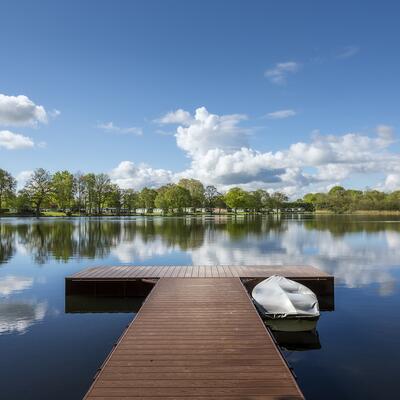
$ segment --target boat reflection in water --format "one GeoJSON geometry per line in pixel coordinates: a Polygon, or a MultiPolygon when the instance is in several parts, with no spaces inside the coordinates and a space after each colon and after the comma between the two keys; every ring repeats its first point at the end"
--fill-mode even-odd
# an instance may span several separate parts
{"type": "Polygon", "coordinates": [[[279,346],[285,350],[294,351],[315,350],[321,348],[317,326],[318,319],[267,319],[269,320],[264,320],[265,324],[270,330],[279,346]]]}

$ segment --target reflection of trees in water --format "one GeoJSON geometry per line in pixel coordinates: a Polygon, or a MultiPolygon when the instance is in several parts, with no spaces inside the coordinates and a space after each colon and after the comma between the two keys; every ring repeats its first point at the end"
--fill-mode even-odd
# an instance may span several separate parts
{"type": "Polygon", "coordinates": [[[163,241],[166,246],[170,247],[179,246],[183,251],[200,247],[201,247],[204,241],[205,224],[200,219],[180,218],[170,218],[166,219],[161,219],[151,220],[144,223],[140,222],[136,224],[136,230],[144,242],[153,241],[157,236],[163,241]]]}
{"type": "Polygon", "coordinates": [[[50,255],[53,255],[56,260],[63,261],[68,261],[68,260],[74,252],[76,244],[73,238],[74,227],[69,221],[60,221],[56,223],[36,222],[23,226],[27,229],[20,229],[18,232],[19,240],[33,256],[35,262],[39,264],[44,264],[48,259],[50,255]]]}
{"type": "Polygon", "coordinates": [[[83,220],[64,220],[51,222],[45,221],[15,226],[19,241],[27,249],[34,259],[37,264],[43,264],[51,257],[59,261],[67,262],[71,257],[76,256],[91,258],[102,258],[106,256],[110,253],[111,248],[118,244],[120,237],[120,224],[117,222],[104,222],[97,220],[81,219],[83,220]]]}
{"type": "Polygon", "coordinates": [[[221,232],[227,232],[231,239],[238,240],[250,234],[261,235],[271,230],[279,231],[286,228],[286,224],[277,219],[246,217],[244,218],[218,218],[212,219],[190,218],[146,218],[133,220],[115,219],[111,220],[86,218],[78,219],[49,221],[45,220],[13,225],[9,224],[0,225],[1,231],[1,260],[8,260],[15,253],[15,239],[26,248],[37,264],[43,264],[51,257],[57,260],[67,262],[72,256],[90,258],[103,258],[109,255],[110,251],[122,242],[132,242],[138,236],[144,244],[160,239],[166,247],[178,247],[184,251],[198,248],[202,246],[206,237],[210,237],[221,232]]]}
{"type": "MultiPolygon", "coordinates": [[[[107,257],[113,249],[122,243],[134,243],[135,239],[143,246],[160,240],[166,248],[178,247],[183,251],[200,249],[206,243],[217,243],[218,236],[225,235],[230,241],[239,241],[246,238],[259,237],[287,232],[289,221],[275,216],[242,216],[238,217],[218,216],[214,218],[167,218],[103,219],[92,218],[32,221],[20,223],[0,223],[0,263],[6,263],[15,253],[17,243],[23,245],[32,256],[36,263],[43,264],[51,257],[57,260],[66,262],[72,257],[97,258],[101,259],[107,257]]],[[[382,217],[342,216],[311,216],[298,222],[308,230],[328,231],[335,236],[340,236],[350,232],[365,232],[370,233],[384,231],[391,231],[400,232],[400,223],[386,223],[382,221],[382,217]]]]}
{"type": "Polygon", "coordinates": [[[157,239],[161,239],[166,247],[171,247],[178,246],[183,250],[193,249],[202,245],[204,241],[205,224],[200,220],[180,218],[165,218],[145,219],[133,220],[121,220],[121,241],[126,242],[133,242],[135,238],[139,238],[144,244],[153,242],[157,239]]]}
{"type": "Polygon", "coordinates": [[[15,252],[15,248],[13,228],[12,224],[0,224],[0,264],[5,263],[10,259],[11,259],[15,252]]]}
{"type": "Polygon", "coordinates": [[[76,226],[75,234],[76,234],[77,249],[76,254],[81,257],[90,258],[104,258],[110,253],[111,249],[119,243],[121,239],[121,222],[113,220],[109,221],[98,219],[82,219],[76,226]]]}
{"type": "Polygon", "coordinates": [[[240,240],[250,235],[257,236],[262,236],[274,232],[278,233],[287,230],[287,221],[275,217],[245,216],[238,218],[229,218],[224,221],[220,221],[213,224],[216,231],[227,232],[231,240],[240,240]]]}
{"type": "Polygon", "coordinates": [[[103,258],[109,255],[111,250],[117,246],[121,241],[131,241],[139,235],[144,243],[154,241],[158,236],[165,242],[166,246],[178,246],[183,250],[199,247],[203,244],[205,227],[201,220],[177,219],[153,219],[121,220],[91,219],[87,218],[75,220],[39,221],[23,224],[0,224],[1,239],[0,244],[0,262],[5,262],[12,257],[15,251],[15,239],[24,246],[38,264],[43,264],[51,257],[57,260],[67,262],[72,256],[90,258],[103,258]]]}
{"type": "Polygon", "coordinates": [[[309,230],[328,231],[334,236],[342,236],[349,233],[358,233],[362,232],[369,233],[374,233],[388,231],[400,232],[400,219],[397,217],[368,216],[356,215],[334,216],[324,216],[320,215],[304,221],[304,227],[309,230]]]}
{"type": "MultiPolygon", "coordinates": [[[[206,237],[211,238],[216,234],[227,232],[231,240],[239,240],[249,235],[261,236],[271,231],[281,232],[287,229],[287,222],[274,218],[266,218],[250,216],[246,216],[242,218],[218,218],[212,219],[190,218],[175,218],[148,220],[139,220],[132,223],[135,225],[135,233],[140,235],[143,242],[153,241],[156,237],[160,237],[167,246],[178,246],[183,250],[190,250],[200,248],[204,243],[206,237]]],[[[128,239],[124,236],[124,240],[128,239]]]]}

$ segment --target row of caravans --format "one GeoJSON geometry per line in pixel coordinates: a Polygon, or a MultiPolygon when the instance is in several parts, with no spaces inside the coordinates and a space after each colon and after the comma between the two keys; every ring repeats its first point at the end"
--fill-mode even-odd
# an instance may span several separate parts
{"type": "MultiPolygon", "coordinates": [[[[230,208],[203,208],[187,207],[179,210],[185,214],[223,214],[235,212],[238,213],[244,213],[251,212],[254,210],[246,209],[238,209],[234,210],[230,208]]],[[[164,213],[162,209],[158,208],[139,208],[130,211],[131,214],[137,214],[141,215],[150,214],[162,215],[164,213]]],[[[307,211],[301,207],[297,207],[295,208],[286,208],[282,210],[268,209],[261,210],[258,212],[265,213],[279,213],[284,212],[297,213],[301,213],[307,211]]],[[[118,213],[118,210],[115,208],[105,208],[102,213],[107,213],[114,214],[118,213]]],[[[121,209],[119,212],[122,214],[128,214],[129,210],[121,209]]],[[[172,210],[176,213],[180,211],[177,209],[172,210]]]]}

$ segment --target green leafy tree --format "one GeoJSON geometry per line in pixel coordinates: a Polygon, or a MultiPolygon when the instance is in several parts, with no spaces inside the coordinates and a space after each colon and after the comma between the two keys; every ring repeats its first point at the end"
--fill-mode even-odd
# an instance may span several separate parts
{"type": "Polygon", "coordinates": [[[171,184],[173,185],[169,185],[165,192],[165,196],[171,209],[177,209],[178,213],[181,213],[183,208],[188,206],[190,204],[191,198],[189,190],[177,185],[171,184]]]}
{"type": "Polygon", "coordinates": [[[183,178],[178,182],[178,186],[182,187],[189,191],[190,195],[190,202],[186,205],[193,207],[200,207],[204,204],[205,196],[205,191],[204,186],[199,180],[193,179],[189,179],[183,178]]]}
{"type": "Polygon", "coordinates": [[[96,205],[95,201],[96,201],[95,183],[96,177],[95,179],[95,174],[91,173],[90,173],[83,176],[84,185],[85,189],[84,197],[84,201],[86,213],[90,215],[94,212],[96,205]]]}
{"type": "Polygon", "coordinates": [[[280,210],[283,206],[284,203],[288,201],[288,196],[281,192],[274,192],[270,197],[272,206],[276,211],[280,210]]]}
{"type": "Polygon", "coordinates": [[[22,191],[19,191],[15,199],[15,200],[14,204],[18,214],[27,214],[32,212],[31,201],[29,194],[24,190],[20,190],[22,191]]]}
{"type": "Polygon", "coordinates": [[[227,206],[226,201],[225,203],[225,198],[223,194],[219,194],[213,199],[214,207],[219,208],[226,208],[227,206]]]}
{"type": "Polygon", "coordinates": [[[71,209],[72,207],[74,196],[74,176],[68,171],[59,171],[54,174],[52,178],[53,197],[58,208],[65,212],[66,209],[71,209]]]}
{"type": "Polygon", "coordinates": [[[346,190],[341,186],[334,186],[329,190],[328,194],[334,196],[343,196],[345,194],[346,190]]]}
{"type": "Polygon", "coordinates": [[[29,197],[32,204],[36,212],[36,216],[40,216],[40,210],[42,206],[45,202],[49,200],[53,190],[52,185],[52,177],[49,172],[42,168],[36,169],[31,177],[26,184],[24,190],[29,197]]]}
{"type": "Polygon", "coordinates": [[[246,208],[249,206],[250,202],[249,194],[245,191],[242,189],[238,187],[233,187],[235,188],[232,188],[225,194],[224,199],[225,203],[231,208],[234,209],[235,213],[236,213],[238,208],[246,208]]]}
{"type": "Polygon", "coordinates": [[[168,212],[170,205],[169,199],[167,198],[166,194],[167,188],[168,190],[168,185],[160,187],[157,191],[157,194],[154,200],[154,206],[162,210],[164,214],[168,212]]]}
{"type": "Polygon", "coordinates": [[[155,204],[155,199],[157,195],[157,191],[156,190],[145,187],[141,190],[141,191],[139,195],[139,201],[140,207],[143,207],[148,209],[150,208],[154,208],[155,204]]]}
{"type": "Polygon", "coordinates": [[[311,203],[313,204],[317,203],[317,194],[315,193],[309,193],[305,195],[304,194],[303,201],[307,203],[311,203]]]}
{"type": "Polygon", "coordinates": [[[108,175],[103,173],[94,175],[94,190],[95,202],[98,215],[101,215],[104,206],[106,202],[107,198],[113,190],[113,186],[111,185],[111,181],[108,175]]]}
{"type": "Polygon", "coordinates": [[[125,189],[127,190],[123,190],[122,197],[122,203],[123,207],[128,213],[129,214],[133,211],[135,212],[138,205],[139,196],[138,195],[133,189],[125,189]]]}
{"type": "Polygon", "coordinates": [[[16,188],[16,181],[10,173],[3,169],[0,169],[0,210],[4,205],[4,204],[14,197],[16,188]]]}
{"type": "Polygon", "coordinates": [[[115,209],[117,215],[121,215],[121,210],[123,203],[123,192],[119,187],[118,185],[114,184],[110,184],[109,190],[107,195],[106,204],[110,207],[115,209]]]}
{"type": "Polygon", "coordinates": [[[341,186],[335,186],[330,189],[327,195],[329,206],[332,209],[336,212],[340,212],[349,211],[351,208],[351,199],[346,190],[346,189],[341,186]]]}
{"type": "Polygon", "coordinates": [[[169,184],[161,188],[160,189],[155,200],[156,206],[166,212],[171,209],[172,211],[177,210],[178,213],[181,213],[183,208],[190,204],[191,198],[189,190],[188,190],[181,186],[173,184],[169,184]]]}
{"type": "Polygon", "coordinates": [[[217,197],[221,195],[215,186],[210,185],[206,187],[204,193],[204,203],[205,207],[209,208],[213,208],[216,207],[216,201],[217,197]]]}
{"type": "Polygon", "coordinates": [[[258,189],[258,190],[250,192],[249,195],[249,203],[248,207],[256,211],[260,211],[262,209],[268,208],[270,204],[270,197],[268,192],[262,189],[258,189]]]}

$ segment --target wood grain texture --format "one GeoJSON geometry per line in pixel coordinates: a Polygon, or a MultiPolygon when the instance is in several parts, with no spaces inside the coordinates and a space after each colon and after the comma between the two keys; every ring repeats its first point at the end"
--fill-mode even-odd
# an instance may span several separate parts
{"type": "MultiPolygon", "coordinates": [[[[209,274],[219,274],[214,278],[199,278],[202,273],[201,268],[194,270],[196,278],[187,278],[185,269],[185,279],[173,278],[160,278],[134,320],[125,332],[103,366],[85,397],[86,400],[112,400],[121,399],[130,400],[173,399],[210,400],[214,399],[287,400],[303,399],[303,395],[268,331],[260,318],[239,278],[223,278],[223,274],[230,274],[229,269],[209,270],[209,274]]],[[[168,268],[166,275],[175,272],[168,268]]]]}
{"type": "Polygon", "coordinates": [[[279,265],[235,266],[228,265],[200,266],[196,265],[184,266],[114,266],[94,267],[88,268],[73,275],[66,277],[66,279],[81,280],[121,280],[151,278],[173,277],[178,278],[203,278],[207,277],[212,278],[227,278],[231,277],[252,278],[265,278],[275,274],[282,275],[289,278],[304,278],[327,279],[332,278],[330,275],[316,268],[309,266],[283,266],[279,265]]]}

